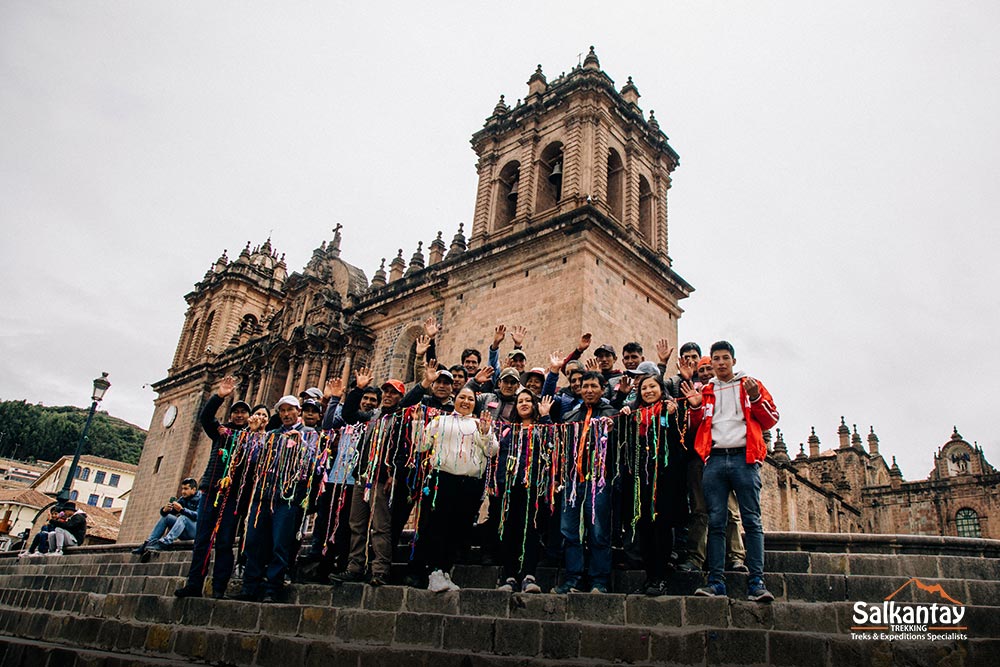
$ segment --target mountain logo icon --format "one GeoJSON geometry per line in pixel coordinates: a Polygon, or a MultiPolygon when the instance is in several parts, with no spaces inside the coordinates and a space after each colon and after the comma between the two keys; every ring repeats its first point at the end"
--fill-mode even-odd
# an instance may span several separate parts
{"type": "Polygon", "coordinates": [[[929,593],[938,595],[944,600],[956,605],[963,605],[963,603],[955,599],[946,593],[940,584],[936,584],[930,585],[923,582],[916,577],[912,577],[905,583],[884,599],[887,601],[891,600],[902,591],[912,585],[919,589],[929,593]]]}

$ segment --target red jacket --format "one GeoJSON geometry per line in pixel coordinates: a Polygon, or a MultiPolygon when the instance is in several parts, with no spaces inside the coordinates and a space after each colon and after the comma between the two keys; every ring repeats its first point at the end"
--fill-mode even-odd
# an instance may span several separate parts
{"type": "MultiPolygon", "coordinates": [[[[743,407],[743,413],[747,428],[746,462],[750,464],[763,461],[768,452],[763,437],[763,431],[771,428],[778,422],[779,416],[771,395],[762,383],[758,380],[760,395],[756,401],[751,402],[742,383],[740,385],[740,401],[743,407]]],[[[698,428],[694,443],[695,450],[704,462],[708,460],[712,446],[712,417],[715,405],[714,384],[708,383],[702,387],[703,402],[699,408],[687,410],[690,426],[698,428]]]]}

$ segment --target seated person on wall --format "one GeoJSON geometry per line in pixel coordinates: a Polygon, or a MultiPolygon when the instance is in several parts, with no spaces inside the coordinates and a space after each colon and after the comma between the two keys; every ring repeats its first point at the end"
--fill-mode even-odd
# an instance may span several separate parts
{"type": "Polygon", "coordinates": [[[55,520],[58,517],[60,509],[53,507],[49,511],[49,518],[47,522],[34,537],[28,550],[19,554],[19,557],[40,557],[45,555],[48,551],[48,534],[56,527],[55,520]]]}
{"type": "Polygon", "coordinates": [[[201,494],[198,489],[198,481],[193,478],[187,478],[182,482],[178,497],[172,499],[161,508],[160,513],[161,517],[144,543],[131,552],[136,555],[141,555],[147,551],[158,551],[173,544],[177,540],[193,540],[195,536],[199,503],[201,499],[201,494]]]}
{"type": "Polygon", "coordinates": [[[48,556],[62,556],[64,547],[67,546],[71,547],[80,545],[84,541],[87,526],[85,513],[77,510],[75,502],[67,502],[62,506],[53,521],[55,526],[52,531],[48,533],[48,541],[49,547],[48,556]]]}

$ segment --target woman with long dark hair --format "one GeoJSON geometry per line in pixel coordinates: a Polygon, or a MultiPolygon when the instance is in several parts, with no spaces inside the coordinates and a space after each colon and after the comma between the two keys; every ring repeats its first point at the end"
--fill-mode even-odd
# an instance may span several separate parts
{"type": "Polygon", "coordinates": [[[636,399],[623,409],[623,413],[631,415],[623,446],[627,464],[636,478],[635,492],[631,498],[632,511],[622,513],[635,519],[646,578],[643,592],[648,595],[662,595],[666,593],[669,561],[673,547],[673,530],[685,523],[687,512],[684,447],[677,417],[678,404],[668,393],[659,375],[641,375],[636,381],[636,399]]]}

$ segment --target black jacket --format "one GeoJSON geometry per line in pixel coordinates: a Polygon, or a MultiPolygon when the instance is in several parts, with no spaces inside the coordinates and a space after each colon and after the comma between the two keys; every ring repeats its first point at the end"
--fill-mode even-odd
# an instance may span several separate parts
{"type": "Polygon", "coordinates": [[[183,508],[178,512],[172,511],[165,511],[161,508],[160,513],[162,517],[168,514],[181,515],[193,521],[197,521],[197,515],[198,507],[203,494],[199,491],[187,498],[181,497],[176,498],[176,502],[180,504],[183,508]]]}
{"type": "Polygon", "coordinates": [[[212,441],[212,447],[205,471],[199,483],[199,488],[204,491],[214,488],[220,480],[225,469],[225,458],[221,451],[229,449],[230,435],[220,435],[219,431],[220,427],[228,428],[233,433],[244,429],[234,427],[231,423],[221,424],[215,416],[224,401],[217,393],[213,393],[201,412],[200,421],[203,429],[212,441]]]}

